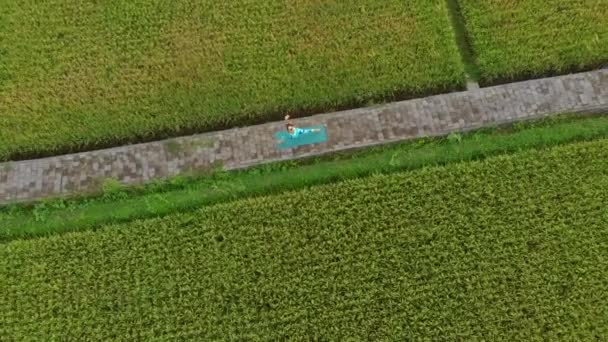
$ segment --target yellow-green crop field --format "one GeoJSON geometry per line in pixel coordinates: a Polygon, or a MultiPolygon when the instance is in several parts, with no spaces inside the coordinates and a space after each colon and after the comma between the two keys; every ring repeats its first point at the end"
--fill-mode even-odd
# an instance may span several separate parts
{"type": "Polygon", "coordinates": [[[426,340],[581,341],[608,339],[608,191],[608,139],[490,158],[486,160],[426,168],[412,172],[376,176],[207,207],[192,212],[104,227],[98,230],[0,244],[0,335],[10,340],[31,339],[54,340],[310,340],[426,340]]]}
{"type": "Polygon", "coordinates": [[[464,85],[463,70],[444,0],[271,1],[263,0],[196,0],[180,1],[146,0],[75,1],[71,0],[37,1],[0,0],[0,160],[15,159],[119,144],[282,118],[281,112],[308,113],[360,105],[376,101],[457,89],[464,85]]]}
{"type": "MultiPolygon", "coordinates": [[[[459,89],[464,86],[464,68],[444,0],[386,1],[371,0],[333,1],[300,0],[283,2],[258,0],[198,1],[132,0],[86,1],[58,0],[41,2],[0,0],[0,160],[14,160],[130,143],[281,119],[283,113],[307,114],[459,89]]],[[[479,74],[482,85],[589,69],[608,64],[608,0],[545,1],[525,0],[458,0],[474,59],[466,62],[479,74]]]]}
{"type": "Polygon", "coordinates": [[[489,84],[589,69],[608,64],[608,0],[458,0],[475,57],[475,62],[479,69],[482,83],[489,84]]]}

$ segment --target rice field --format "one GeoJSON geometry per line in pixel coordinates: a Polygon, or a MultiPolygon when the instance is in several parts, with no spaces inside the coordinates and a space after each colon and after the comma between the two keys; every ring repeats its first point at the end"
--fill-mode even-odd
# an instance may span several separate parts
{"type": "Polygon", "coordinates": [[[443,0],[400,1],[396,0],[317,1],[305,0],[282,2],[261,0],[193,1],[132,0],[86,1],[57,0],[44,2],[0,0],[0,161],[13,160],[103,147],[281,119],[286,111],[299,115],[457,89],[464,85],[463,70],[443,0]]]}
{"type": "Polygon", "coordinates": [[[206,207],[192,212],[110,226],[97,230],[0,244],[0,335],[9,339],[139,340],[214,339],[259,340],[398,340],[422,339],[515,341],[520,340],[605,340],[608,336],[608,213],[605,205],[608,201],[608,140],[603,139],[485,159],[388,175],[380,175],[206,207]]]}
{"type": "Polygon", "coordinates": [[[549,0],[545,1],[529,0],[458,0],[469,40],[480,75],[480,82],[486,85],[592,69],[608,64],[608,0],[549,0]]]}

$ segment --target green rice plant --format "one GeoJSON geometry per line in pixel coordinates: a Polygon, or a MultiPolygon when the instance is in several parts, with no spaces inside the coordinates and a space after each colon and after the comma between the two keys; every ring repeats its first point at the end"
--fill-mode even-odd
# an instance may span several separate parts
{"type": "Polygon", "coordinates": [[[125,186],[117,180],[113,178],[108,178],[104,179],[101,185],[102,192],[102,196],[105,200],[109,200],[114,201],[124,199],[128,196],[125,190],[125,186]]]}
{"type": "Polygon", "coordinates": [[[97,230],[0,244],[0,336],[12,339],[77,340],[219,340],[469,340],[516,341],[543,340],[605,340],[608,336],[608,223],[605,218],[608,197],[608,140],[603,139],[449,165],[387,175],[377,175],[201,208],[192,212],[104,227],[97,230]]]}
{"type": "Polygon", "coordinates": [[[484,85],[591,69],[608,64],[608,0],[581,0],[573,1],[551,0],[544,1],[530,0],[458,0],[468,36],[480,74],[480,82],[484,85]]]}
{"type": "MultiPolygon", "coordinates": [[[[17,159],[175,136],[279,119],[286,112],[302,115],[390,100],[460,89],[464,86],[463,66],[459,58],[445,3],[441,0],[385,1],[368,0],[342,1],[193,0],[179,1],[144,0],[74,1],[62,0],[50,2],[0,0],[0,160],[17,159]]],[[[175,143],[168,143],[171,151],[180,149],[175,143]]]]}

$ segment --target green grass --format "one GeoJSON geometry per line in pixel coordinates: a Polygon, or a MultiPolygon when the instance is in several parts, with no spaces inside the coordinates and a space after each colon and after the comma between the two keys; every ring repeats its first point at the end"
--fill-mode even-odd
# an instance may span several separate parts
{"type": "Polygon", "coordinates": [[[307,0],[282,2],[262,0],[188,1],[135,0],[83,1],[60,0],[49,2],[0,0],[0,160],[24,158],[126,143],[279,119],[288,111],[301,115],[464,88],[464,73],[444,0],[386,0],[327,1],[307,0]]]}
{"type": "Polygon", "coordinates": [[[564,116],[539,121],[525,122],[499,128],[481,130],[463,135],[455,134],[439,139],[425,139],[349,153],[284,163],[271,164],[239,172],[220,172],[208,177],[191,180],[179,178],[141,188],[122,188],[113,184],[108,184],[106,193],[100,197],[82,198],[46,201],[32,206],[9,206],[0,210],[0,241],[28,238],[70,231],[94,229],[105,224],[130,221],[139,218],[162,216],[177,212],[187,211],[198,207],[245,197],[277,193],[340,180],[357,178],[375,173],[389,173],[454,162],[475,160],[502,153],[510,153],[533,148],[542,148],[577,141],[608,137],[608,117],[603,116],[587,118],[564,116]]]}
{"type": "Polygon", "coordinates": [[[452,26],[454,30],[456,40],[461,56],[467,78],[476,82],[479,81],[480,76],[478,67],[477,67],[474,56],[466,29],[464,25],[464,20],[462,16],[458,0],[446,0],[451,21],[452,26]]]}
{"type": "Polygon", "coordinates": [[[207,207],[188,213],[106,227],[99,230],[0,244],[0,335],[16,339],[123,340],[220,340],[402,340],[422,339],[516,341],[544,340],[564,341],[604,340],[608,338],[608,207],[608,139],[520,153],[390,175],[380,175],[207,207]]]}
{"type": "Polygon", "coordinates": [[[480,82],[485,85],[591,69],[608,64],[608,0],[575,0],[571,1],[553,0],[542,1],[532,0],[458,0],[480,75],[480,82]]]}

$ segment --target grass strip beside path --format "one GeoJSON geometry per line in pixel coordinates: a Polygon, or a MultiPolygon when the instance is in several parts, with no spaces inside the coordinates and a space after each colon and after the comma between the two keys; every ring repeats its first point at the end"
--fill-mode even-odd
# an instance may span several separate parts
{"type": "Polygon", "coordinates": [[[503,129],[485,129],[463,135],[453,134],[445,138],[420,140],[374,148],[357,152],[290,162],[271,164],[241,171],[216,173],[210,177],[189,181],[179,178],[160,184],[154,184],[141,189],[124,189],[118,187],[109,191],[102,197],[74,200],[53,200],[30,207],[16,206],[3,208],[0,212],[0,241],[6,241],[72,231],[91,229],[110,223],[125,222],[140,218],[160,216],[239,198],[283,192],[313,185],[360,177],[375,173],[387,173],[455,162],[473,160],[497,154],[551,146],[577,141],[608,137],[608,116],[586,118],[572,117],[553,118],[535,122],[525,122],[503,129]]]}

